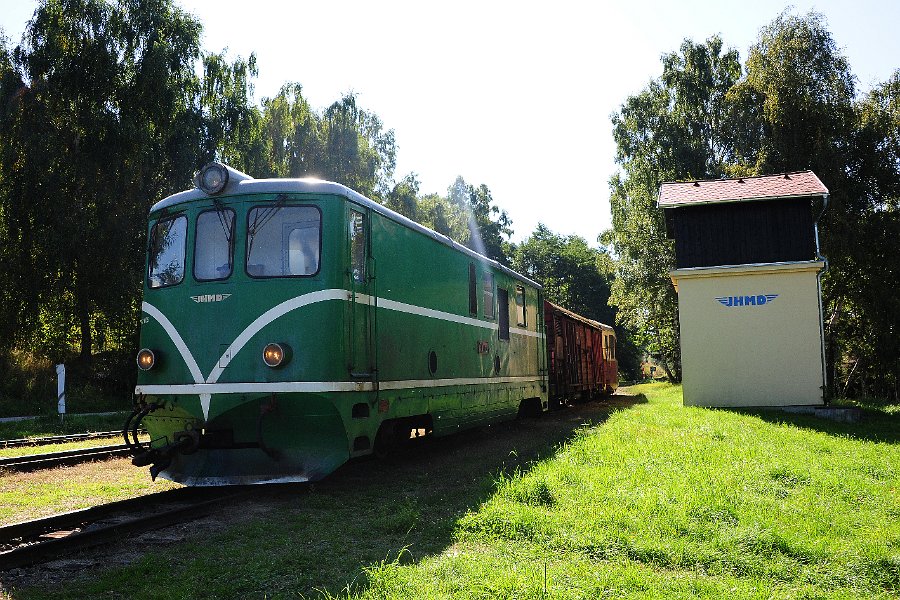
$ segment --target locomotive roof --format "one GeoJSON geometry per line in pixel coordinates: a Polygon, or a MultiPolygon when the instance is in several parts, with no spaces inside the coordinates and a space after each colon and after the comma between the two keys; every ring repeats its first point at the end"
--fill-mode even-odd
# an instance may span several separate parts
{"type": "Polygon", "coordinates": [[[541,285],[503,265],[460,244],[448,236],[436,232],[386,207],[339,183],[312,178],[289,178],[255,179],[238,171],[228,168],[230,175],[228,183],[221,194],[210,195],[197,188],[180,192],[167,197],[154,204],[149,211],[152,213],[181,204],[199,201],[206,201],[225,196],[280,193],[302,193],[335,195],[345,197],[409,228],[417,231],[441,243],[482,262],[488,263],[498,270],[528,285],[541,289],[541,285]]]}

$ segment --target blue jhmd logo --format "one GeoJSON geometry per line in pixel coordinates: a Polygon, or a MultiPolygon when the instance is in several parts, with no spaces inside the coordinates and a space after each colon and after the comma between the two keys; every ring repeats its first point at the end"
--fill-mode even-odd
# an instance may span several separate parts
{"type": "Polygon", "coordinates": [[[727,307],[758,306],[764,305],[772,302],[779,294],[760,294],[758,295],[747,295],[720,297],[716,297],[715,300],[727,307]]]}

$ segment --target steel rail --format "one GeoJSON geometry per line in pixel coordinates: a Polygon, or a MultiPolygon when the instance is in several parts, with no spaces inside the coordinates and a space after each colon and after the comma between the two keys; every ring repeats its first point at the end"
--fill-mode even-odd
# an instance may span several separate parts
{"type": "Polygon", "coordinates": [[[209,514],[220,504],[252,493],[247,489],[195,488],[180,488],[173,490],[101,505],[45,518],[22,522],[0,528],[0,571],[42,563],[62,556],[73,551],[122,540],[129,536],[187,521],[209,514]]]}
{"type": "Polygon", "coordinates": [[[130,455],[130,448],[124,444],[116,444],[56,452],[35,454],[6,458],[0,458],[0,470],[6,470],[26,472],[61,466],[67,466],[114,457],[130,455]]]}
{"type": "Polygon", "coordinates": [[[14,439],[0,440],[0,448],[11,448],[27,446],[36,446],[81,441],[93,439],[118,437],[122,436],[122,430],[117,431],[95,432],[82,433],[63,435],[28,438],[18,438],[14,439]]]}

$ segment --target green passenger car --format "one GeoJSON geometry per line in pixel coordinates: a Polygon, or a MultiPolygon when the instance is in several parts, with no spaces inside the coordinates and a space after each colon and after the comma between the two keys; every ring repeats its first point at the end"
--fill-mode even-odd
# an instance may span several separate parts
{"type": "Polygon", "coordinates": [[[538,412],[547,408],[547,366],[540,285],[338,184],[316,180],[282,179],[257,180],[223,165],[211,164],[197,175],[198,188],[165,198],[151,209],[148,230],[149,246],[143,297],[136,409],[126,425],[126,437],[135,447],[135,464],[150,466],[152,474],[194,486],[318,480],[352,457],[382,452],[413,435],[445,435],[465,428],[513,418],[521,411],[538,412]],[[132,433],[141,422],[151,436],[151,444],[140,444],[132,433]]]}

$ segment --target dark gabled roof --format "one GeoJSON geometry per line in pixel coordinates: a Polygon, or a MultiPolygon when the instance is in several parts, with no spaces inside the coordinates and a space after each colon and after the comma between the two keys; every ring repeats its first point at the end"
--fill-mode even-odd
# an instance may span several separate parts
{"type": "Polygon", "coordinates": [[[827,195],[829,191],[811,170],[783,174],[741,178],[679,182],[664,182],[660,187],[658,206],[664,208],[676,208],[688,206],[785,198],[817,197],[827,195]]]}

